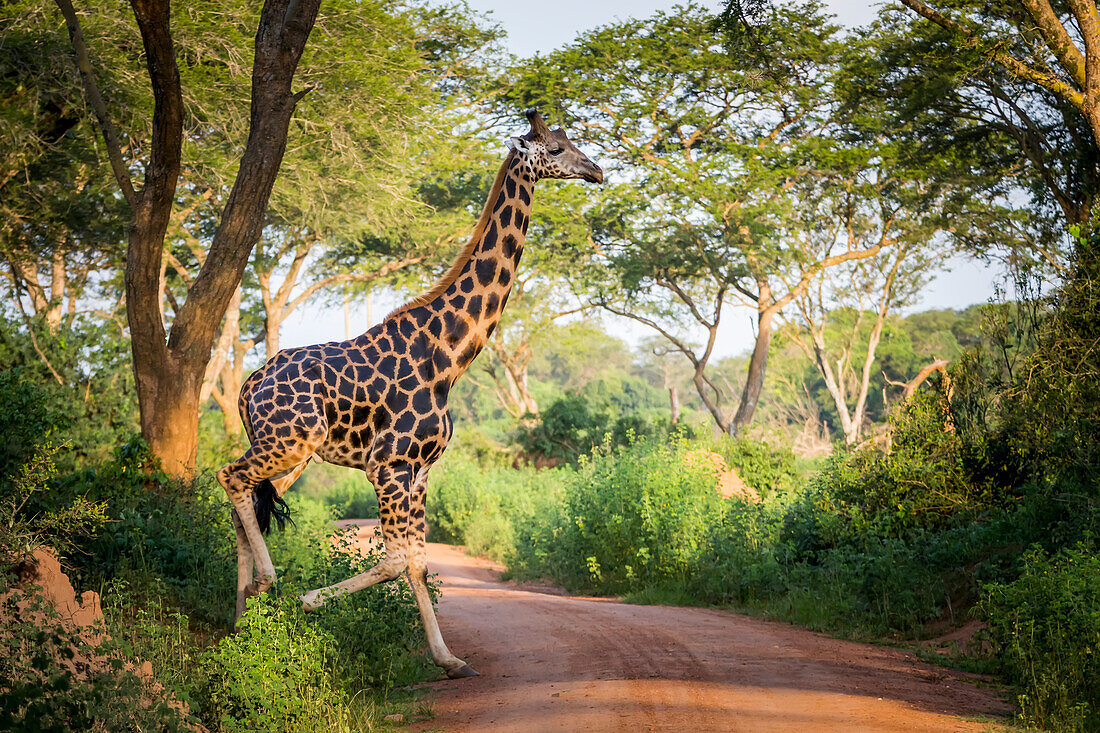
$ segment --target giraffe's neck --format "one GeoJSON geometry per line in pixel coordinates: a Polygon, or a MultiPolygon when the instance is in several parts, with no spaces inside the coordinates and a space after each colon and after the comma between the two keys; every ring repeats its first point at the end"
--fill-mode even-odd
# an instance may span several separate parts
{"type": "Polygon", "coordinates": [[[536,178],[528,162],[512,152],[505,160],[498,175],[499,186],[494,185],[483,211],[485,225],[466,248],[464,261],[460,258],[453,267],[457,273],[443,290],[422,305],[407,311],[414,321],[423,323],[441,348],[450,356],[449,376],[452,383],[463,373],[484,347],[498,323],[514,282],[525,239],[532,203],[532,194],[536,178]]]}

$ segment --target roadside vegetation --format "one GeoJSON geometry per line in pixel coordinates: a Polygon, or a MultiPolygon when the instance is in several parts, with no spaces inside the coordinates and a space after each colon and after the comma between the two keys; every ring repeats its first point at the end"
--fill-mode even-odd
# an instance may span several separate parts
{"type": "MultiPolygon", "coordinates": [[[[954,662],[1001,675],[1019,690],[1020,717],[1029,724],[1060,730],[1094,730],[1098,724],[1095,652],[1100,635],[1097,529],[1097,421],[1089,406],[1096,400],[1096,318],[1100,313],[1093,245],[1083,241],[1074,279],[1062,291],[1037,303],[987,308],[979,342],[912,396],[896,404],[875,440],[852,451],[840,448],[809,470],[789,453],[756,441],[659,429],[618,441],[611,432],[569,463],[545,469],[500,465],[461,448],[448,456],[432,478],[429,508],[434,535],[466,545],[468,550],[504,562],[515,577],[549,579],[571,590],[619,595],[636,602],[729,606],[856,638],[917,642],[974,621],[982,622],[967,653],[945,649],[954,662]],[[728,467],[757,495],[719,493],[728,467]]],[[[582,439],[574,433],[549,442],[563,446],[582,439]]]]}
{"type": "Polygon", "coordinates": [[[297,597],[303,591],[350,576],[377,561],[333,529],[333,512],[320,501],[296,494],[289,498],[296,524],[269,543],[282,580],[276,592],[252,600],[238,630],[232,635],[236,551],[223,490],[208,476],[184,484],[150,467],[153,459],[138,437],[120,444],[113,458],[64,473],[54,463],[66,457],[65,424],[49,408],[45,391],[10,372],[0,377],[0,428],[11,439],[0,470],[2,495],[3,658],[0,722],[12,730],[184,730],[200,724],[213,731],[365,731],[385,729],[384,715],[423,713],[407,686],[424,678],[430,665],[420,650],[424,642],[415,601],[407,585],[389,584],[339,601],[307,618],[297,597]],[[35,610],[46,602],[19,583],[35,551],[48,547],[61,556],[74,586],[100,593],[104,637],[68,628],[35,610]],[[74,657],[105,660],[90,672],[65,662],[74,657]],[[33,663],[26,663],[28,650],[36,650],[33,663]]]}

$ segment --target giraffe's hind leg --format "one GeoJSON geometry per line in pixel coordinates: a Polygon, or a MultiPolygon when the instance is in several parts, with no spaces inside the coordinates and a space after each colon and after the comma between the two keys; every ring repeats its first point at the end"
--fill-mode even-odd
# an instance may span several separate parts
{"type": "Polygon", "coordinates": [[[247,599],[246,588],[252,582],[254,564],[253,553],[242,522],[237,512],[234,508],[230,513],[236,534],[238,561],[238,576],[235,615],[235,623],[239,621],[245,612],[247,599]]]}
{"type": "MultiPolygon", "coordinates": [[[[235,621],[239,621],[243,615],[246,608],[246,602],[249,595],[247,591],[248,587],[253,581],[254,561],[252,549],[237,510],[233,509],[231,514],[236,536],[238,555],[238,577],[235,616],[235,621]]],[[[304,462],[293,469],[284,477],[271,479],[277,495],[281,497],[286,491],[298,478],[306,466],[308,462],[304,462]]]]}
{"type": "Polygon", "coordinates": [[[259,437],[240,459],[222,468],[217,475],[219,481],[228,494],[236,516],[235,526],[239,521],[238,540],[238,609],[241,611],[245,598],[265,592],[275,582],[275,569],[255,515],[252,496],[253,490],[262,480],[271,480],[278,493],[282,493],[290,483],[285,480],[292,475],[296,478],[310,456],[324,441],[327,435],[327,427],[322,420],[304,421],[299,419],[286,426],[284,431],[274,431],[276,438],[259,437]],[[254,579],[244,572],[248,564],[244,546],[250,549],[256,572],[254,579]],[[240,542],[242,532],[246,543],[240,542]]]}
{"type": "Polygon", "coordinates": [[[445,671],[448,677],[454,679],[479,675],[476,671],[450,651],[443,639],[438,623],[427,584],[427,564],[425,543],[427,526],[425,516],[426,472],[422,472],[417,482],[410,511],[409,528],[409,552],[407,575],[416,600],[434,663],[445,671]]]}

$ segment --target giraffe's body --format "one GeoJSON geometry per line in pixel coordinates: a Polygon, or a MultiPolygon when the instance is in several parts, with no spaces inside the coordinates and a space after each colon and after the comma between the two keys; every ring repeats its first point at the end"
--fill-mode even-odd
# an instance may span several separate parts
{"type": "Polygon", "coordinates": [[[602,172],[564,138],[562,131],[549,131],[537,113],[529,113],[533,131],[512,141],[513,148],[501,166],[473,236],[448,273],[431,290],[390,314],[384,321],[353,340],[282,350],[243,383],[239,405],[251,446],[241,458],[220,470],[218,476],[234,504],[239,556],[238,617],[246,596],[266,590],[274,580],[274,570],[255,514],[252,493],[267,482],[279,498],[296,479],[311,457],[364,471],[377,490],[386,556],[379,565],[353,578],[302,596],[307,608],[316,608],[330,597],[392,579],[407,568],[435,662],[454,677],[476,673],[448,651],[439,632],[427,588],[424,551],[426,472],[443,453],[453,428],[448,411],[449,390],[488,341],[506,303],[523,249],[535,182],[542,177],[579,177],[602,182],[602,172]],[[254,561],[260,573],[253,579],[254,561]]]}

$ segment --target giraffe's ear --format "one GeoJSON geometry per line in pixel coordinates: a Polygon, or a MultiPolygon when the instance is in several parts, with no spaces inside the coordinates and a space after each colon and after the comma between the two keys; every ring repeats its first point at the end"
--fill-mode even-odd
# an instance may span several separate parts
{"type": "Polygon", "coordinates": [[[520,137],[510,137],[505,143],[508,149],[517,151],[517,152],[525,154],[530,152],[530,147],[527,141],[520,137]]]}

